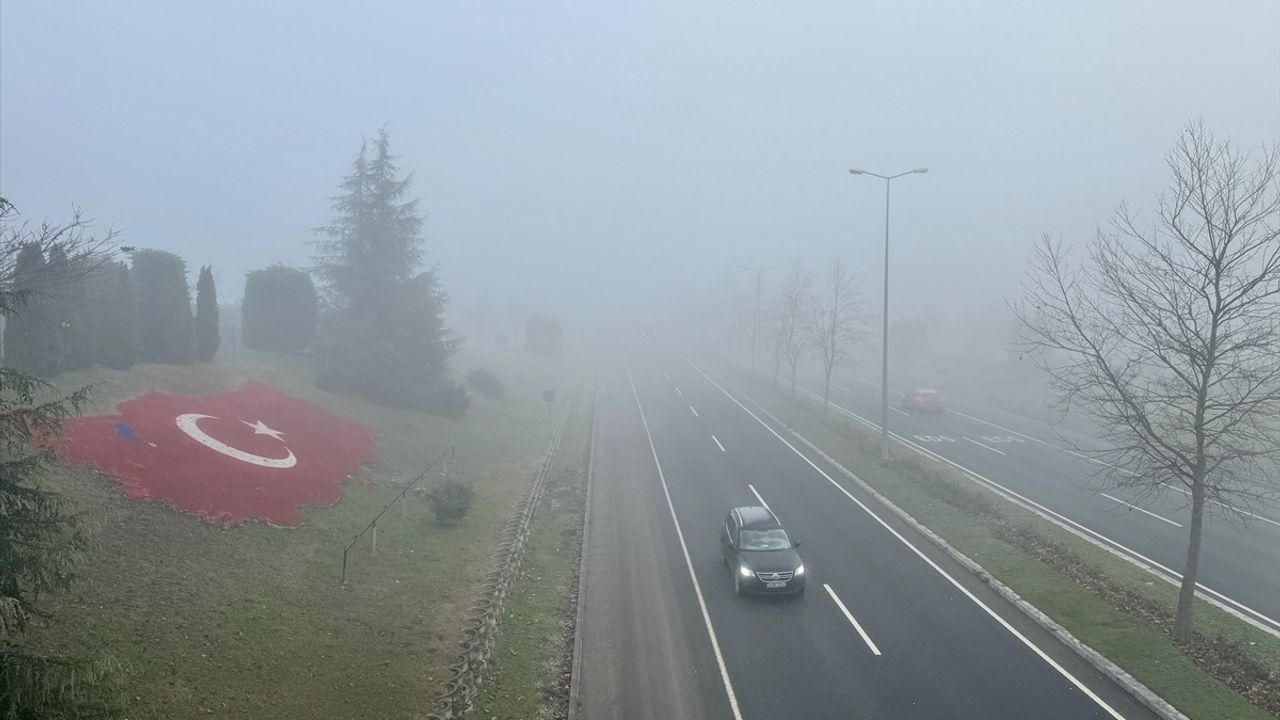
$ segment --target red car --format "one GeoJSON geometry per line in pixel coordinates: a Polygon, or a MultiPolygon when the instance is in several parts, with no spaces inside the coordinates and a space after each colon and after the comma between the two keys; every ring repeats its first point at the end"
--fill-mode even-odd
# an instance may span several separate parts
{"type": "Polygon", "coordinates": [[[906,393],[903,397],[902,404],[904,409],[913,412],[942,412],[946,409],[942,396],[938,391],[930,389],[915,389],[906,393]]]}

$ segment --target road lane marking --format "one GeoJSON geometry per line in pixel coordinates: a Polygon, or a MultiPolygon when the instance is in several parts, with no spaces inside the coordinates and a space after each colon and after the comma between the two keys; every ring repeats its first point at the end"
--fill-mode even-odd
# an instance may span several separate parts
{"type": "Polygon", "coordinates": [[[700,417],[697,411],[692,407],[694,406],[689,406],[689,409],[695,417],[700,417]]]}
{"type": "Polygon", "coordinates": [[[1116,720],[1125,720],[1122,716],[1082,682],[1030,640],[906,538],[794,446],[698,367],[689,363],[708,381],[823,477],[835,488],[856,504],[917,556],[1017,639],[1116,720]]]}
{"type": "Polygon", "coordinates": [[[1003,456],[1008,454],[1006,452],[977,441],[967,437],[963,437],[961,438],[973,444],[1003,456]]]}
{"type": "Polygon", "coordinates": [[[1100,495],[1121,504],[1138,511],[1146,514],[1156,519],[1175,526],[1182,529],[1183,525],[1172,520],[1120,499],[1104,492],[1099,492],[1100,495]]]}
{"type": "Polygon", "coordinates": [[[672,379],[671,378],[669,374],[670,373],[664,373],[665,378],[668,380],[672,379]]]}
{"type": "Polygon", "coordinates": [[[628,363],[626,366],[628,377],[657,470],[661,485],[688,571],[708,634],[726,692],[734,720],[742,720],[736,697],[700,585],[695,573],[693,565],[667,485],[665,477],[638,393],[628,363]]]}
{"type": "Polygon", "coordinates": [[[722,452],[726,452],[725,448],[713,433],[711,436],[716,445],[720,450],[722,452]]]}
{"type": "Polygon", "coordinates": [[[829,584],[824,583],[823,586],[826,591],[874,655],[881,656],[881,652],[834,591],[829,584]]]}
{"type": "MultiPolygon", "coordinates": [[[[1271,519],[1213,499],[1206,498],[1207,503],[1208,502],[1230,510],[1275,526],[1280,528],[1280,522],[1271,519]]],[[[1167,483],[1162,483],[1167,487],[1190,497],[1191,493],[1183,488],[1167,483]]]]}
{"type": "Polygon", "coordinates": [[[767,509],[772,510],[768,504],[757,491],[752,484],[748,483],[748,487],[761,505],[767,509]]]}
{"type": "Polygon", "coordinates": [[[894,407],[889,407],[889,410],[897,413],[904,416],[910,417],[911,415],[910,413],[894,407]]]}
{"type": "Polygon", "coordinates": [[[674,386],[676,392],[678,396],[682,396],[683,393],[678,386],[674,386]]]}
{"type": "MultiPolygon", "coordinates": [[[[1079,452],[1012,429],[984,419],[953,409],[949,411],[956,415],[1002,430],[1052,449],[1059,450],[1080,459],[1132,476],[1137,476],[1134,472],[1125,468],[1109,463],[1079,452]]],[[[1209,502],[1224,508],[1275,526],[1280,528],[1280,522],[1264,516],[1258,515],[1233,505],[1208,498],[1209,502]]],[[[844,373],[840,373],[856,381],[871,385],[878,388],[878,384],[863,380],[844,373]]],[[[1190,496],[1189,492],[1184,489],[1166,483],[1166,486],[1190,496]]],[[[902,394],[898,391],[890,390],[895,393],[902,394]]]]}
{"type": "MultiPolygon", "coordinates": [[[[889,435],[910,449],[958,469],[987,487],[991,491],[1068,530],[1122,559],[1130,562],[1175,586],[1180,584],[1182,575],[1168,567],[1017,492],[943,456],[890,431],[889,435]]],[[[1197,581],[1196,586],[1212,604],[1259,629],[1280,638],[1280,620],[1267,615],[1197,581]]],[[[881,426],[832,401],[829,405],[838,411],[878,432],[881,426]]],[[[817,400],[821,397],[801,386],[800,391],[817,400]]],[[[1056,447],[1025,434],[1027,438],[1050,447],[1056,447]]]]}
{"type": "Polygon", "coordinates": [[[848,387],[841,385],[837,383],[833,383],[833,386],[837,389],[842,391],[851,393],[852,392],[848,387]]]}

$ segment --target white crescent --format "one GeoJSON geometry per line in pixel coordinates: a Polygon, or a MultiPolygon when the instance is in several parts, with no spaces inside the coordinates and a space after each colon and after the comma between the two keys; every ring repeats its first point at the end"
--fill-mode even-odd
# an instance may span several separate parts
{"type": "Polygon", "coordinates": [[[284,458],[270,458],[257,455],[232,447],[221,441],[209,435],[199,428],[198,420],[216,417],[202,414],[190,413],[177,416],[176,423],[179,428],[191,438],[217,452],[241,461],[266,468],[286,469],[296,466],[297,459],[289,448],[285,447],[287,454],[284,458]]]}

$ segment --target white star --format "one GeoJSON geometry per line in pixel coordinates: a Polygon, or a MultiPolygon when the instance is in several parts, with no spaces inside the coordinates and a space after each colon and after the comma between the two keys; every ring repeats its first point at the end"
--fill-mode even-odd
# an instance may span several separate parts
{"type": "Polygon", "coordinates": [[[255,435],[266,435],[280,441],[285,433],[272,429],[260,420],[256,422],[252,423],[245,421],[240,421],[244,424],[254,429],[255,435]]]}

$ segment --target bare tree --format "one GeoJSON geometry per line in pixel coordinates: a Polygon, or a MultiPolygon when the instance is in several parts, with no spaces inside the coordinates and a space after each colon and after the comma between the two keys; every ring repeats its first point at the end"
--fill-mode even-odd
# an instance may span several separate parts
{"type": "Polygon", "coordinates": [[[836,367],[850,359],[853,348],[865,343],[867,334],[866,320],[860,290],[855,278],[840,260],[836,260],[826,278],[824,285],[810,303],[806,326],[808,338],[823,365],[824,375],[823,401],[824,409],[828,403],[832,377],[836,367]]]}
{"type": "Polygon", "coordinates": [[[1280,414],[1280,189],[1277,182],[1280,148],[1271,145],[1254,162],[1195,123],[1185,128],[1167,159],[1173,182],[1158,201],[1154,227],[1144,228],[1124,204],[1091,242],[1087,258],[1073,264],[1063,243],[1044,238],[1015,311],[1026,327],[1023,345],[1050,378],[1064,409],[1079,407],[1097,423],[1102,446],[1089,451],[1116,468],[1103,479],[1151,498],[1171,488],[1190,499],[1191,523],[1174,629],[1177,639],[1190,638],[1205,504],[1230,513],[1228,498],[1248,506],[1273,494],[1279,450],[1277,419],[1280,414]]]}
{"type": "Polygon", "coordinates": [[[794,264],[780,289],[777,301],[778,313],[778,332],[780,337],[782,354],[787,361],[790,372],[791,390],[794,396],[796,389],[796,378],[798,366],[808,348],[808,335],[805,328],[806,313],[810,310],[813,281],[811,273],[805,271],[798,260],[794,264]]]}

